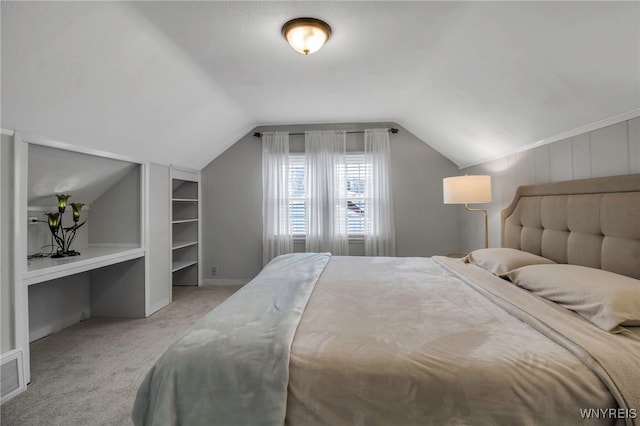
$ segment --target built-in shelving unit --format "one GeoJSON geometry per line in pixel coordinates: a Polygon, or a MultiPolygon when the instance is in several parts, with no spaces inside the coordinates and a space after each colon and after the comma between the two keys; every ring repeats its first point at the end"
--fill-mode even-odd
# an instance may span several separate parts
{"type": "MultiPolygon", "coordinates": [[[[149,314],[149,300],[154,288],[146,279],[145,268],[149,260],[145,245],[147,229],[145,224],[147,208],[146,164],[130,159],[80,148],[60,142],[17,133],[13,140],[14,180],[13,216],[14,228],[14,277],[15,335],[16,349],[22,361],[22,375],[26,384],[30,381],[29,343],[35,340],[91,317],[143,318],[149,314]],[[80,219],[86,222],[78,231],[70,248],[81,253],[76,256],[57,258],[49,257],[55,251],[45,214],[58,211],[56,194],[67,194],[71,196],[68,203],[83,203],[80,219]]],[[[70,205],[62,216],[63,227],[73,223],[70,205]]]]}
{"type": "Polygon", "coordinates": [[[200,249],[199,245],[200,227],[200,196],[199,173],[172,169],[172,176],[171,213],[172,235],[172,284],[179,286],[195,286],[200,285],[200,249]]]}

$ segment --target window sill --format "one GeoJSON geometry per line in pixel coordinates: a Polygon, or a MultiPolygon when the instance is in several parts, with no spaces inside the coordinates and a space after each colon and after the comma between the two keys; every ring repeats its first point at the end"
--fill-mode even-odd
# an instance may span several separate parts
{"type": "MultiPolygon", "coordinates": [[[[352,235],[348,237],[349,242],[362,241],[364,241],[364,235],[352,235]]],[[[303,236],[295,236],[294,234],[293,238],[294,242],[305,242],[307,237],[303,236]]]]}

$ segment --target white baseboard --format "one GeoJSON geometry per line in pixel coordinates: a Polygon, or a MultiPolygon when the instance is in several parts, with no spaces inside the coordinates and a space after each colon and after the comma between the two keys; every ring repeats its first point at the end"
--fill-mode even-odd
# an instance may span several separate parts
{"type": "Polygon", "coordinates": [[[207,278],[202,280],[202,285],[228,286],[244,285],[250,281],[250,279],[235,279],[213,278],[207,278]]]}

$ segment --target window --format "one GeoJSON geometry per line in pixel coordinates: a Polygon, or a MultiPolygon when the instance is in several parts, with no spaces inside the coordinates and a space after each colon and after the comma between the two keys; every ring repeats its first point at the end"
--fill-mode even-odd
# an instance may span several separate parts
{"type": "MultiPolygon", "coordinates": [[[[360,235],[364,234],[365,187],[367,168],[364,159],[364,154],[346,154],[346,201],[344,200],[347,210],[347,232],[351,235],[360,235]]],[[[290,154],[289,161],[289,206],[290,224],[293,235],[304,235],[306,231],[305,184],[305,161],[304,154],[290,154]]],[[[344,173],[345,170],[336,170],[336,173],[344,173]]]]}

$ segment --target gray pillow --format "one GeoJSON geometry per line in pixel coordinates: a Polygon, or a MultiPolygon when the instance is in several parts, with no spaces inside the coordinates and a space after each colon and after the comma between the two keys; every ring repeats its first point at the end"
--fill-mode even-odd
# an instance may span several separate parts
{"type": "Polygon", "coordinates": [[[523,266],[539,264],[556,264],[552,260],[527,252],[510,248],[487,248],[473,251],[465,257],[465,262],[476,265],[493,273],[500,276],[505,274],[515,269],[523,266]]]}
{"type": "Polygon", "coordinates": [[[584,317],[605,331],[615,332],[618,326],[640,326],[640,280],[597,269],[574,265],[557,264],[553,265],[536,265],[521,267],[505,275],[515,284],[530,291],[544,298],[562,305],[584,317]]]}

